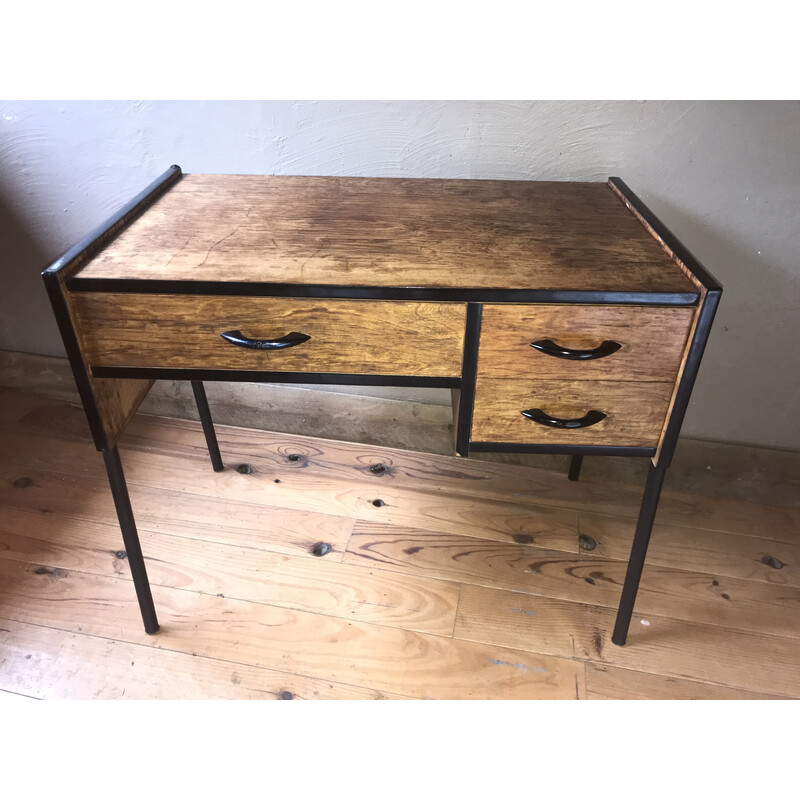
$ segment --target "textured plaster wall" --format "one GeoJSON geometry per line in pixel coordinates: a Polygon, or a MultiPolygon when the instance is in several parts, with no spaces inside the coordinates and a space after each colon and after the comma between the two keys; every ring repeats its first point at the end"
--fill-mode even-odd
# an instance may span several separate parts
{"type": "Polygon", "coordinates": [[[796,423],[800,393],[800,225],[800,102],[447,102],[220,101],[216,102],[0,102],[0,349],[60,355],[63,348],[38,274],[39,270],[174,162],[191,172],[574,180],[602,180],[619,174],[723,283],[725,292],[684,427],[686,436],[800,449],[800,427],[796,423]]]}

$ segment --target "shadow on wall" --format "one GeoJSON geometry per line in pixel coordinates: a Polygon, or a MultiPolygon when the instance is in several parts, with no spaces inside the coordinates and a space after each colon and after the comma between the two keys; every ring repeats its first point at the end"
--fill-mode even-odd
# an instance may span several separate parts
{"type": "Polygon", "coordinates": [[[650,207],[723,285],[723,294],[700,370],[682,433],[691,437],[796,450],[800,449],[797,429],[793,419],[800,401],[800,350],[794,343],[800,341],[800,316],[796,312],[800,281],[788,265],[784,270],[757,251],[768,251],[769,231],[764,231],[763,243],[744,238],[731,228],[722,229],[668,201],[660,199],[650,207]]]}
{"type": "Polygon", "coordinates": [[[21,219],[10,210],[14,205],[0,187],[0,268],[2,276],[2,291],[0,295],[0,349],[61,356],[65,354],[50,303],[40,273],[61,253],[51,253],[35,239],[21,219]]]}

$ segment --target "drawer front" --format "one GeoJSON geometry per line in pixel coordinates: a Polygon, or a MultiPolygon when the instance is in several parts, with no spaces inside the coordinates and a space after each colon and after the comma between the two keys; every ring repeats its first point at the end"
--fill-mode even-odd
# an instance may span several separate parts
{"type": "Polygon", "coordinates": [[[695,308],[670,308],[646,306],[524,305],[487,305],[483,308],[478,367],[478,376],[502,378],[529,376],[545,379],[581,380],[675,381],[695,312],[695,308]]]}
{"type": "Polygon", "coordinates": [[[664,382],[546,381],[496,379],[479,377],[476,386],[472,434],[472,441],[488,442],[572,445],[602,445],[636,447],[657,447],[674,385],[664,382]],[[542,418],[546,416],[560,420],[584,420],[588,423],[598,416],[589,412],[599,412],[605,415],[603,419],[585,427],[552,427],[525,417],[521,412],[535,410],[533,417],[542,418]]]}
{"type": "Polygon", "coordinates": [[[466,305],[455,303],[429,303],[224,296],[147,295],[86,292],[71,295],[77,324],[90,367],[120,367],[214,369],[456,377],[461,373],[466,305]],[[277,349],[254,349],[243,345],[282,339],[291,333],[300,333],[309,338],[277,349]],[[222,337],[223,332],[246,341],[235,344],[222,337]]]}

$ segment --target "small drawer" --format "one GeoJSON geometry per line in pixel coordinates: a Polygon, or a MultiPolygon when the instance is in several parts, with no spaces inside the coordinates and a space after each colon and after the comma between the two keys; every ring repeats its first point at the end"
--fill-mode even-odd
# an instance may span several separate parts
{"type": "Polygon", "coordinates": [[[477,442],[577,445],[611,445],[633,447],[656,447],[661,435],[673,389],[672,383],[659,382],[557,381],[514,380],[479,378],[476,387],[471,440],[477,442]],[[561,427],[553,426],[567,420],[584,427],[561,427]],[[531,419],[522,414],[529,411],[531,419]]]}
{"type": "Polygon", "coordinates": [[[222,296],[168,295],[87,292],[72,294],[71,300],[84,352],[90,367],[122,367],[207,369],[459,377],[461,372],[465,318],[465,304],[222,296]]]}
{"type": "Polygon", "coordinates": [[[530,375],[537,378],[575,380],[674,381],[676,377],[696,309],[644,306],[571,305],[486,305],[483,310],[477,375],[484,377],[511,378],[530,375]]]}

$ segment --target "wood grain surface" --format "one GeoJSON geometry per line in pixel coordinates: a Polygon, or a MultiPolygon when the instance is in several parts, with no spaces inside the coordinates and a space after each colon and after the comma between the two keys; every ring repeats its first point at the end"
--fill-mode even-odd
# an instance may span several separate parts
{"type": "Polygon", "coordinates": [[[653,464],[658,464],[660,459],[668,427],[677,399],[678,393],[686,368],[690,351],[694,340],[702,309],[708,298],[708,294],[704,286],[699,286],[700,295],[691,324],[677,374],[672,395],[669,404],[662,431],[656,453],[652,460],[653,464]]]}
{"type": "Polygon", "coordinates": [[[373,301],[292,299],[257,297],[149,295],[101,293],[74,293],[72,298],[84,343],[86,360],[93,366],[161,367],[207,369],[234,369],[460,377],[466,308],[464,304],[373,301]],[[296,331],[312,337],[298,346],[267,351],[243,348],[223,339],[220,334],[237,330],[252,339],[275,339],[296,331]]]}
{"type": "Polygon", "coordinates": [[[106,446],[114,447],[126,426],[153,385],[153,381],[148,379],[119,380],[93,377],[85,349],[85,341],[72,299],[72,294],[65,289],[64,282],[65,276],[59,273],[56,278],[64,300],[67,312],[81,351],[76,354],[85,373],[91,395],[88,402],[94,404],[95,410],[87,409],[87,413],[96,413],[103,431],[106,446]]]}
{"type": "MultiPolygon", "coordinates": [[[[633,533],[625,538],[626,552],[615,560],[581,549],[577,536],[571,549],[555,550],[528,544],[502,543],[470,537],[357,521],[344,556],[345,563],[371,565],[401,573],[511,590],[615,609],[618,605],[633,533]]],[[[790,637],[800,640],[800,622],[796,610],[800,603],[800,589],[766,581],[724,577],[724,572],[704,572],[702,563],[687,563],[685,556],[681,562],[666,565],[657,557],[648,563],[637,597],[637,609],[643,613],[790,637]]],[[[675,532],[658,530],[656,537],[669,551],[685,544],[675,532]]]]}
{"type": "Polygon", "coordinates": [[[608,186],[620,199],[641,224],[663,249],[665,253],[669,256],[696,287],[703,297],[705,294],[706,290],[701,281],[693,273],[689,267],[677,255],[671,247],[667,245],[651,225],[633,205],[631,201],[625,195],[613,182],[609,181],[608,186]]]}
{"type": "MultiPolygon", "coordinates": [[[[445,496],[466,496],[471,499],[506,500],[525,506],[557,508],[612,516],[622,523],[623,534],[631,535],[639,510],[643,486],[618,482],[610,492],[607,484],[593,481],[564,482],[562,474],[548,470],[525,469],[515,465],[437,455],[429,453],[260,430],[255,437],[252,429],[217,425],[217,435],[226,465],[232,468],[245,461],[264,474],[280,479],[300,472],[335,481],[369,481],[374,488],[419,489],[445,496]],[[378,474],[371,469],[379,463],[384,469],[378,474]]],[[[716,496],[672,490],[667,479],[655,524],[689,529],[701,540],[705,532],[717,532],[797,546],[797,531],[800,527],[800,509],[743,501],[737,496],[716,496]]],[[[77,443],[92,443],[81,408],[40,397],[33,403],[28,395],[1,391],[0,426],[20,444],[12,444],[19,466],[42,467],[38,455],[43,449],[54,454],[77,443]]],[[[158,453],[172,457],[175,471],[180,469],[181,459],[207,458],[205,440],[199,424],[165,417],[135,417],[125,433],[125,452],[158,453]]],[[[100,461],[83,461],[84,474],[105,478],[100,461]]],[[[76,459],[86,450],[74,449],[66,454],[76,459]]],[[[608,526],[606,532],[616,530],[618,526],[608,526]]]]}
{"type": "MultiPolygon", "coordinates": [[[[458,592],[457,584],[419,575],[394,576],[359,565],[342,564],[340,560],[314,557],[309,549],[292,555],[276,551],[267,537],[254,537],[245,546],[217,542],[214,547],[204,546],[204,563],[186,564],[183,557],[187,547],[192,547],[192,537],[179,535],[179,531],[168,537],[143,529],[140,536],[143,551],[148,555],[148,575],[153,584],[325,614],[349,620],[358,620],[438,634],[450,634],[454,624],[458,592]]],[[[13,509],[14,526],[0,521],[0,559],[47,564],[55,554],[61,569],[130,577],[128,560],[121,556],[118,544],[119,533],[113,526],[65,520],[54,552],[52,541],[18,533],[19,524],[36,525],[39,521],[34,514],[13,509]]]]}
{"type": "Polygon", "coordinates": [[[739,689],[727,686],[609,666],[604,664],[586,663],[586,685],[587,699],[594,700],[615,699],[638,700],[768,700],[785,699],[776,695],[739,689]]]}
{"type": "Polygon", "coordinates": [[[54,401],[0,391],[0,691],[8,698],[342,698],[546,699],[569,698],[761,699],[798,697],[799,644],[796,509],[754,505],[739,500],[665,491],[627,645],[617,648],[609,640],[641,488],[583,480],[575,484],[550,471],[218,426],[225,472],[211,471],[199,423],[137,416],[121,448],[162,629],[156,637],[144,634],[107,484],[80,410],[54,401]],[[320,541],[332,544],[325,557],[314,556],[311,545],[320,541]],[[579,536],[594,537],[595,550],[582,549],[579,536]],[[763,563],[764,554],[781,560],[780,566],[763,563]],[[244,462],[253,468],[248,475],[236,470],[244,462]]]}
{"type": "Polygon", "coordinates": [[[3,618],[1,625],[3,629],[3,685],[25,696],[41,699],[166,700],[178,698],[189,700],[227,699],[262,700],[365,700],[408,699],[407,697],[241,663],[207,657],[199,658],[194,654],[93,636],[3,618]]]}
{"type": "MultiPolygon", "coordinates": [[[[354,518],[404,525],[421,524],[425,529],[482,536],[502,541],[521,539],[548,547],[565,546],[577,538],[577,513],[566,509],[542,507],[500,499],[495,501],[460,497],[458,503],[443,503],[440,495],[422,488],[401,489],[364,483],[338,481],[290,470],[279,478],[256,467],[247,475],[230,468],[219,475],[198,473],[190,478],[183,474],[174,456],[147,455],[127,450],[121,455],[139,528],[157,530],[169,519],[169,525],[185,526],[199,537],[204,529],[215,530],[216,521],[209,521],[204,498],[212,496],[233,513],[241,502],[247,529],[258,525],[272,527],[272,516],[263,510],[271,507],[342,518],[351,522],[354,518]]],[[[0,463],[0,502],[14,509],[18,502],[36,502],[40,508],[75,519],[95,519],[95,515],[114,512],[105,477],[93,466],[79,479],[66,474],[76,451],[67,451],[50,472],[26,464],[26,475],[31,481],[24,497],[13,490],[14,474],[0,463]]],[[[223,519],[222,531],[236,525],[236,519],[223,519]]],[[[346,529],[344,523],[334,531],[339,533],[346,529]]]]}
{"type": "MultiPolygon", "coordinates": [[[[582,665],[572,660],[527,653],[523,651],[302,611],[207,594],[155,586],[152,590],[161,625],[158,643],[172,651],[273,670],[421,698],[448,699],[530,698],[565,699],[574,698],[583,680],[582,665]]],[[[142,629],[135,602],[131,602],[132,583],[124,579],[63,570],[39,571],[27,564],[0,561],[0,595],[4,618],[109,639],[156,646],[142,629]]]]}
{"type": "Polygon", "coordinates": [[[210,280],[337,285],[628,291],[696,292],[695,286],[605,183],[270,176],[188,175],[77,273],[77,278],[148,278],[185,281],[210,280]]]}
{"type": "Polygon", "coordinates": [[[464,586],[460,597],[456,635],[472,641],[512,647],[641,671],[728,685],[748,691],[796,696],[800,691],[800,671],[796,668],[800,644],[797,639],[741,631],[731,628],[678,621],[670,618],[634,612],[631,627],[638,641],[637,646],[616,647],[610,640],[616,611],[593,606],[581,606],[554,599],[474,586],[464,586]]]}
{"type": "Polygon", "coordinates": [[[633,446],[656,447],[673,387],[671,383],[561,380],[521,380],[478,377],[473,416],[472,441],[488,442],[633,446]],[[520,411],[538,408],[554,418],[580,419],[592,409],[606,413],[606,418],[586,428],[563,429],[548,427],[523,417],[520,411]]]}
{"type": "Polygon", "coordinates": [[[511,378],[526,376],[539,379],[645,381],[674,381],[684,352],[689,328],[696,309],[638,306],[550,305],[487,304],[483,305],[478,366],[478,375],[482,377],[511,378]],[[595,349],[608,339],[623,345],[617,352],[603,358],[587,360],[569,360],[548,355],[532,348],[530,343],[548,338],[563,347],[585,350],[595,349]]]}

